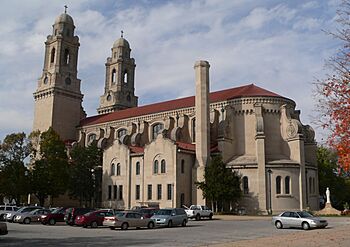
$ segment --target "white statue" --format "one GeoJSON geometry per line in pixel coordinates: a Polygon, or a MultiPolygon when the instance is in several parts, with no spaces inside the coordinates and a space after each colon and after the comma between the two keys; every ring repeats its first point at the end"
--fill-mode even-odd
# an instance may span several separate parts
{"type": "Polygon", "coordinates": [[[326,192],[326,203],[331,203],[330,198],[330,192],[329,187],[327,187],[326,192]]]}

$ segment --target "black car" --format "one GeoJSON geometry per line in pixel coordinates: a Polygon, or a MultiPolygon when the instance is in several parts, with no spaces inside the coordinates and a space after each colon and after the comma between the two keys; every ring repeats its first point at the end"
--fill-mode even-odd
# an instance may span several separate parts
{"type": "Polygon", "coordinates": [[[64,218],[65,223],[72,226],[75,224],[75,220],[78,215],[84,215],[86,213],[94,211],[96,209],[86,208],[68,208],[66,211],[64,218]]]}

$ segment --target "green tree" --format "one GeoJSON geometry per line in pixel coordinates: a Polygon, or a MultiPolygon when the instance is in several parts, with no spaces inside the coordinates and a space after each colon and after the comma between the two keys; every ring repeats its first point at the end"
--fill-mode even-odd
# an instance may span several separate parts
{"type": "Polygon", "coordinates": [[[331,200],[332,206],[342,211],[343,206],[346,202],[350,203],[350,184],[349,177],[343,172],[339,169],[338,162],[337,152],[325,147],[321,146],[317,148],[317,161],[318,165],[319,185],[319,193],[325,197],[325,193],[328,186],[331,192],[331,200]]]}
{"type": "Polygon", "coordinates": [[[10,201],[15,200],[18,205],[21,201],[21,197],[27,195],[29,191],[29,182],[27,177],[28,173],[27,167],[25,165],[25,159],[29,156],[31,148],[30,142],[28,140],[25,133],[12,133],[14,134],[7,135],[2,143],[0,143],[0,195],[7,197],[10,201]]]}
{"type": "Polygon", "coordinates": [[[226,204],[227,205],[237,202],[242,197],[242,192],[240,186],[241,182],[241,178],[236,171],[232,171],[231,169],[228,169],[223,161],[221,156],[213,156],[209,164],[205,169],[204,180],[203,182],[197,182],[197,187],[203,191],[203,197],[212,203],[212,208],[218,208],[221,212],[226,204]]]}
{"type": "Polygon", "coordinates": [[[92,207],[96,205],[96,202],[92,202],[97,199],[100,185],[101,185],[101,175],[99,168],[102,162],[102,154],[101,150],[97,146],[95,142],[87,147],[81,146],[76,146],[71,150],[70,155],[71,159],[70,174],[71,174],[69,187],[70,195],[78,199],[81,205],[83,203],[92,207]]]}
{"type": "Polygon", "coordinates": [[[38,198],[40,205],[44,205],[44,201],[49,195],[53,198],[65,193],[68,188],[69,177],[68,160],[67,154],[64,142],[60,138],[58,134],[50,127],[48,130],[40,135],[39,148],[37,151],[32,167],[31,174],[32,193],[38,198]]]}

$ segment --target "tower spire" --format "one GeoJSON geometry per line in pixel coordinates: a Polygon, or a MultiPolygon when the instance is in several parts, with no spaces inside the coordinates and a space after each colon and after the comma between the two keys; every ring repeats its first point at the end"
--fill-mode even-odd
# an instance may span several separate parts
{"type": "Polygon", "coordinates": [[[64,11],[65,15],[67,12],[67,10],[68,6],[66,5],[64,5],[65,10],[64,11]]]}
{"type": "Polygon", "coordinates": [[[123,38],[124,31],[122,29],[121,32],[121,38],[123,38]]]}

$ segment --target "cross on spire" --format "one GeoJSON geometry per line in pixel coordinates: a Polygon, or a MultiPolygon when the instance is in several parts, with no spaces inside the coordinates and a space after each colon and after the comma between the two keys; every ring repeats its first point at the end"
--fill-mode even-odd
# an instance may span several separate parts
{"type": "Polygon", "coordinates": [[[121,30],[121,38],[123,38],[123,34],[124,34],[123,30],[121,30]]]}
{"type": "Polygon", "coordinates": [[[65,11],[64,13],[67,13],[67,7],[68,9],[67,5],[64,5],[65,11]]]}

